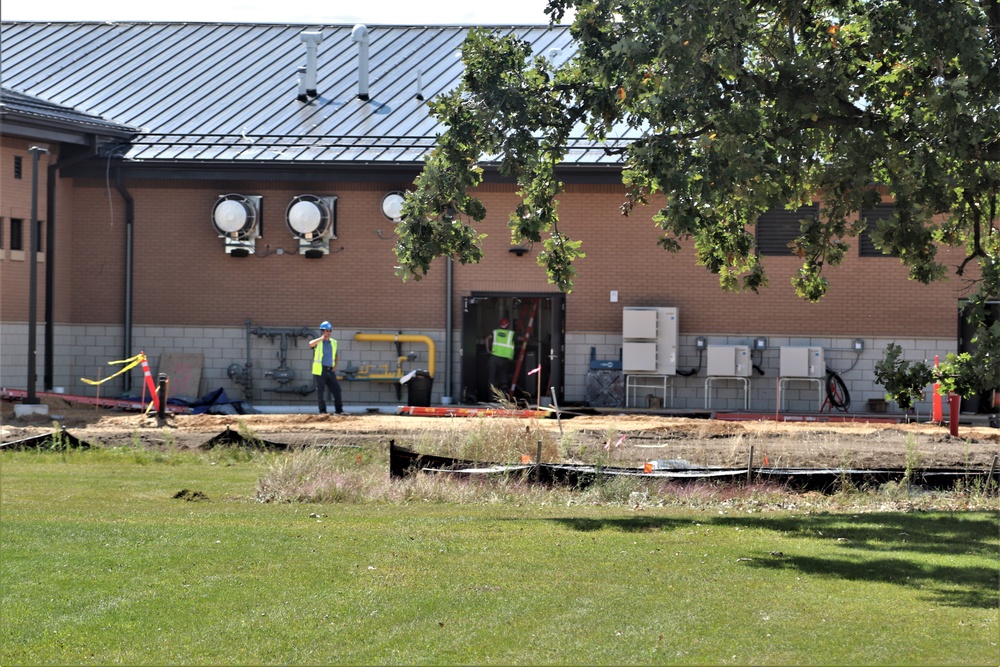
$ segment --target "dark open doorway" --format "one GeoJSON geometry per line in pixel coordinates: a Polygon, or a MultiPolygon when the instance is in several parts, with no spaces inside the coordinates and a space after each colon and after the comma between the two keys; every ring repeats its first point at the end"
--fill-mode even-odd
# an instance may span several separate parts
{"type": "Polygon", "coordinates": [[[501,319],[507,318],[515,335],[515,357],[509,364],[501,389],[510,393],[520,404],[536,404],[550,397],[550,388],[555,388],[557,401],[563,401],[565,331],[564,317],[565,297],[562,293],[473,293],[463,298],[461,397],[462,403],[471,404],[496,400],[491,390],[488,371],[489,359],[486,340],[499,325],[501,319]],[[539,384],[543,400],[539,401],[539,384]]]}
{"type": "MultiPolygon", "coordinates": [[[[991,387],[982,387],[979,393],[969,397],[964,397],[961,402],[961,411],[968,413],[987,413],[996,411],[996,400],[997,388],[991,387]]],[[[958,342],[958,353],[974,352],[978,346],[973,340],[976,330],[967,322],[968,308],[963,301],[960,305],[958,327],[959,331],[958,342]]],[[[1000,320],[1000,301],[987,301],[986,326],[992,325],[1000,320]]]]}

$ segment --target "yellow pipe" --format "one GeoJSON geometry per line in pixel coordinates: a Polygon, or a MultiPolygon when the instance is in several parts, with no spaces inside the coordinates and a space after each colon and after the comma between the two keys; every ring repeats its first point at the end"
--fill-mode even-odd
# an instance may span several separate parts
{"type": "Polygon", "coordinates": [[[359,332],[354,335],[354,340],[361,341],[400,342],[422,343],[426,345],[428,349],[428,355],[427,372],[433,379],[435,372],[435,342],[429,337],[424,335],[398,334],[385,334],[363,333],[359,332]]]}

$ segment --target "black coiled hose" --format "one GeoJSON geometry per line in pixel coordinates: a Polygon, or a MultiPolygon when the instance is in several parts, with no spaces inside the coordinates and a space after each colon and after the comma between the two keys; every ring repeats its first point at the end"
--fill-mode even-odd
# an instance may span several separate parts
{"type": "Polygon", "coordinates": [[[851,402],[850,395],[846,385],[838,373],[827,367],[826,384],[825,382],[827,401],[840,412],[848,412],[851,402]]]}

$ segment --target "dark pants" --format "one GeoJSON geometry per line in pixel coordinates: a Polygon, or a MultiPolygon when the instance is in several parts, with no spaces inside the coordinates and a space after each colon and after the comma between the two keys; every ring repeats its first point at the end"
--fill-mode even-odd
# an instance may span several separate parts
{"type": "Polygon", "coordinates": [[[329,367],[324,367],[321,375],[313,375],[316,388],[319,413],[327,413],[326,394],[327,388],[332,393],[334,400],[334,404],[336,413],[343,413],[342,395],[340,386],[334,369],[329,367]]]}
{"type": "Polygon", "coordinates": [[[509,389],[509,380],[506,375],[509,373],[510,360],[495,355],[491,355],[488,364],[488,372],[489,382],[492,391],[492,387],[502,390],[509,389]]]}

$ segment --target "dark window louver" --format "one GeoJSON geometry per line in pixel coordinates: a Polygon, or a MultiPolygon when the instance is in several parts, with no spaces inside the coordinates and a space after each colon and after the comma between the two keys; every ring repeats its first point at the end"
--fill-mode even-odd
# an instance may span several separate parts
{"type": "Polygon", "coordinates": [[[818,214],[818,205],[811,205],[792,211],[781,209],[773,209],[762,214],[757,221],[756,229],[757,249],[759,255],[772,256],[788,256],[794,254],[788,244],[800,235],[800,221],[810,217],[815,218],[818,214]]]}
{"type": "Polygon", "coordinates": [[[876,248],[871,238],[871,233],[879,221],[887,219],[894,213],[894,207],[892,204],[877,205],[874,209],[860,211],[860,218],[867,221],[866,229],[858,236],[859,257],[891,257],[896,255],[893,253],[885,254],[876,248]]]}
{"type": "Polygon", "coordinates": [[[14,156],[14,179],[22,179],[22,156],[14,156]]]}
{"type": "Polygon", "coordinates": [[[12,218],[10,221],[10,251],[18,251],[23,250],[23,220],[12,218]]]}

